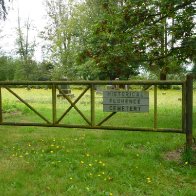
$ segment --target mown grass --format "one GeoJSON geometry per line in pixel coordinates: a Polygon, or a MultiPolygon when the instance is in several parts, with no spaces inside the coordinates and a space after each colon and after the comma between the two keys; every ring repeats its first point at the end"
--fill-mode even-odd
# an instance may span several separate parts
{"type": "MultiPolygon", "coordinates": [[[[95,130],[55,128],[27,127],[10,127],[0,126],[0,191],[1,195],[88,195],[178,195],[195,195],[196,191],[195,187],[196,183],[195,179],[196,171],[195,165],[188,162],[182,159],[172,159],[166,154],[177,149],[182,149],[185,142],[185,135],[170,133],[156,133],[95,130]]],[[[166,126],[179,127],[181,103],[178,99],[181,95],[179,91],[168,91],[164,95],[159,91],[159,127],[166,126]]],[[[153,107],[152,98],[151,103],[150,114],[118,114],[111,119],[108,124],[124,125],[131,126],[152,126],[153,122],[153,107]]],[[[7,107],[10,108],[9,112],[4,114],[5,121],[31,121],[38,120],[32,113],[13,98],[4,93],[4,100],[7,100],[7,107]],[[18,106],[12,111],[10,103],[18,106]]],[[[28,101],[36,108],[51,119],[51,102],[49,90],[33,90],[28,93],[32,93],[28,101]],[[36,98],[40,99],[37,103],[36,98]]],[[[106,115],[102,111],[102,104],[98,103],[100,98],[97,98],[96,107],[96,120],[98,121],[106,115]]],[[[88,117],[89,114],[88,95],[78,105],[88,117]]],[[[73,111],[64,121],[80,123],[84,123],[73,111]]],[[[64,100],[58,100],[58,110],[59,116],[65,110],[64,107],[68,107],[64,100]]],[[[20,91],[22,97],[26,97],[26,92],[21,89],[15,91],[20,91]]],[[[196,104],[194,99],[194,119],[196,118],[195,109],[196,104]]],[[[196,126],[194,122],[194,134],[196,129],[196,126]]],[[[76,90],[74,94],[80,94],[76,90]]],[[[150,92],[151,98],[154,94],[150,92]]]]}

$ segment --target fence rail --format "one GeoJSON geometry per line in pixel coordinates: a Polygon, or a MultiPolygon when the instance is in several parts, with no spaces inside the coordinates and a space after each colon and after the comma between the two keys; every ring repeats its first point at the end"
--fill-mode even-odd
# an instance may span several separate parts
{"type": "Polygon", "coordinates": [[[44,81],[14,82],[0,82],[0,125],[19,126],[32,126],[55,127],[82,128],[89,129],[97,129],[116,130],[139,131],[169,132],[186,134],[186,143],[189,148],[192,144],[192,125],[193,91],[193,78],[191,75],[187,75],[186,81],[44,81]],[[154,103],[154,119],[153,128],[146,128],[114,126],[107,126],[103,124],[118,112],[113,112],[96,124],[95,119],[96,115],[95,100],[95,89],[96,85],[150,85],[154,86],[154,97],[153,95],[154,103]],[[182,85],[182,120],[181,129],[167,128],[158,128],[157,123],[157,100],[158,102],[157,93],[157,89],[159,85],[182,85]],[[52,120],[48,120],[48,119],[36,110],[28,103],[13,91],[12,92],[11,88],[19,85],[31,86],[34,85],[48,85],[51,87],[52,101],[52,120]],[[4,122],[3,116],[2,87],[8,91],[24,104],[38,116],[45,122],[43,123],[30,123],[8,122],[4,122]],[[87,125],[74,125],[64,124],[60,123],[65,116],[69,113],[72,108],[74,108],[82,118],[83,118],[87,125]],[[82,92],[74,101],[62,91],[59,87],[59,85],[86,85],[82,92]],[[87,118],[80,109],[76,105],[88,90],[90,90],[90,119],[87,118]],[[58,90],[67,101],[70,105],[68,109],[57,119],[57,96],[56,91],[58,90]]]}

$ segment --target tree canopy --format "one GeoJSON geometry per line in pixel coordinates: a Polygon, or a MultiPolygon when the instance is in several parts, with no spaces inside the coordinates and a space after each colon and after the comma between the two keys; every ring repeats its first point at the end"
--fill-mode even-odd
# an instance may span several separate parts
{"type": "MultiPolygon", "coordinates": [[[[46,62],[51,62],[53,71],[50,70],[50,77],[58,79],[64,76],[75,79],[116,79],[114,78],[127,79],[138,74],[142,68],[154,74],[161,79],[167,79],[167,75],[185,71],[185,64],[195,63],[196,55],[195,18],[195,9],[196,5],[195,0],[117,0],[86,0],[82,1],[66,0],[45,0],[46,13],[48,21],[45,26],[45,29],[40,33],[40,37],[45,40],[42,49],[44,52],[46,62]]],[[[16,44],[18,53],[25,63],[24,70],[28,60],[32,62],[34,47],[25,37],[21,29],[20,25],[17,30],[17,37],[16,44]]],[[[6,9],[4,0],[0,0],[1,9],[4,17],[6,16],[6,9]]],[[[27,25],[26,32],[30,29],[27,25]]]]}

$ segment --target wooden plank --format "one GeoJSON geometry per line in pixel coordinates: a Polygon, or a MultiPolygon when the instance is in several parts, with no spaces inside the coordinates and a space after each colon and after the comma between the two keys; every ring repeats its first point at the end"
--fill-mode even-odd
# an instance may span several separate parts
{"type": "Polygon", "coordinates": [[[103,111],[106,112],[131,112],[136,113],[149,112],[149,106],[147,105],[136,105],[132,106],[128,105],[103,105],[103,111]]]}
{"type": "Polygon", "coordinates": [[[2,88],[0,86],[0,125],[3,121],[3,115],[2,102],[2,90],[1,92],[2,88]]]}
{"type": "Polygon", "coordinates": [[[107,104],[112,105],[112,104],[119,105],[128,105],[132,106],[137,105],[149,105],[149,99],[145,98],[146,99],[136,98],[115,98],[117,97],[111,98],[113,97],[109,98],[107,98],[107,97],[103,99],[103,104],[105,105],[109,105],[107,104]]]}
{"type": "Polygon", "coordinates": [[[119,91],[115,90],[117,91],[113,91],[109,90],[111,91],[103,91],[103,98],[116,98],[114,97],[119,98],[147,98],[148,100],[149,96],[149,92],[147,91],[119,91]]]}
{"type": "Polygon", "coordinates": [[[192,146],[193,135],[192,134],[192,120],[193,114],[192,116],[193,110],[193,76],[190,74],[188,74],[186,78],[186,146],[187,148],[191,148],[192,146]]]}

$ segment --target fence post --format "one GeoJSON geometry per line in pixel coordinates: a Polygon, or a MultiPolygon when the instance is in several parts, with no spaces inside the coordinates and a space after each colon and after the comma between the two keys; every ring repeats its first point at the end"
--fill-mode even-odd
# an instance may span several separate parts
{"type": "Polygon", "coordinates": [[[95,88],[94,90],[95,87],[92,83],[91,88],[91,127],[94,127],[95,125],[95,88]]]}
{"type": "Polygon", "coordinates": [[[0,85],[0,125],[3,121],[3,117],[2,112],[3,114],[2,105],[2,96],[1,89],[2,89],[0,85]]]}
{"type": "Polygon", "coordinates": [[[186,77],[186,121],[185,119],[186,125],[186,146],[187,148],[191,148],[192,146],[193,135],[192,134],[192,121],[193,105],[193,78],[192,74],[188,74],[186,77]]]}
{"type": "Polygon", "coordinates": [[[57,124],[56,123],[56,87],[54,83],[52,86],[52,111],[53,121],[53,125],[57,124]]]}

